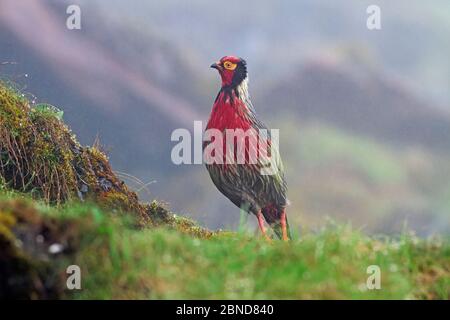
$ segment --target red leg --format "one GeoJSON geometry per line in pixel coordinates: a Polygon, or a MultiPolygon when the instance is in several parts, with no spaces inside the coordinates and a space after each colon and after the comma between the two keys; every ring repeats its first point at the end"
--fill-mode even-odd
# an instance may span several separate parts
{"type": "Polygon", "coordinates": [[[264,219],[262,214],[261,211],[258,211],[257,215],[258,223],[260,229],[263,235],[267,241],[271,242],[271,240],[269,236],[267,235],[266,230],[264,224],[264,219]]]}
{"type": "Polygon", "coordinates": [[[287,234],[287,230],[286,215],[285,209],[284,208],[281,214],[281,218],[282,236],[284,241],[288,241],[289,239],[287,234]]]}

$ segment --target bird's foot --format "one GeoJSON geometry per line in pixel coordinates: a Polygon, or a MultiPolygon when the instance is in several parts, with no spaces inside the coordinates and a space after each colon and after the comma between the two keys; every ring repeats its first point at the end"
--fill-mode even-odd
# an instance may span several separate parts
{"type": "Polygon", "coordinates": [[[281,214],[281,221],[282,233],[282,237],[283,241],[289,241],[289,238],[287,232],[287,222],[286,224],[287,219],[285,210],[283,210],[281,214]]]}
{"type": "Polygon", "coordinates": [[[264,219],[262,214],[260,210],[257,214],[258,223],[259,229],[260,227],[261,232],[265,239],[268,243],[272,243],[272,239],[269,236],[266,231],[266,229],[264,225],[264,219]]]}

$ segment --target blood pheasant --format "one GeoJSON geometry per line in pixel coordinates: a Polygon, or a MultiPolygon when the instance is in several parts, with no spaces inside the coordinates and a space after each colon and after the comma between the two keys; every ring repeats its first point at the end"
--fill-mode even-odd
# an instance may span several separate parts
{"type": "MultiPolygon", "coordinates": [[[[215,153],[212,161],[206,161],[206,166],[212,180],[218,190],[222,193],[237,206],[248,213],[252,213],[257,217],[259,227],[265,238],[270,239],[266,232],[264,220],[271,226],[278,238],[285,240],[290,239],[290,233],[286,215],[287,200],[286,196],[287,188],[285,180],[283,167],[277,146],[273,141],[271,133],[257,117],[248,93],[248,84],[247,69],[245,60],[232,56],[226,56],[210,67],[217,69],[222,79],[222,86],[215,100],[205,133],[211,131],[222,133],[227,139],[219,156],[215,153]],[[237,131],[247,133],[242,136],[244,143],[239,146],[237,131]],[[268,162],[274,169],[269,175],[263,171],[268,162]],[[247,134],[249,131],[256,132],[256,140],[247,134]],[[230,130],[234,132],[233,140],[227,138],[230,130]],[[264,149],[268,149],[268,152],[260,152],[264,149]],[[243,162],[235,161],[244,158],[243,162]],[[226,158],[231,155],[231,159],[226,158]],[[252,157],[256,154],[256,158],[252,157]]],[[[205,157],[207,152],[214,140],[205,137],[203,147],[205,157]]]]}

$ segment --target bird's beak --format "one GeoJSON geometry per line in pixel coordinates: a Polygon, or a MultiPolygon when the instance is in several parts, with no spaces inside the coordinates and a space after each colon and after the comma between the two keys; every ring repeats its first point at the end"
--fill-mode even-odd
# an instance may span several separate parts
{"type": "Polygon", "coordinates": [[[220,70],[221,68],[219,64],[217,63],[213,63],[210,67],[215,69],[220,70]]]}

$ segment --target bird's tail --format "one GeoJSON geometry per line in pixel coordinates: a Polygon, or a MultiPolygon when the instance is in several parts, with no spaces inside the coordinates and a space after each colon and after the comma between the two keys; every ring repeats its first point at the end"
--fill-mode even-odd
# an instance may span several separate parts
{"type": "MultiPolygon", "coordinates": [[[[282,222],[283,210],[285,213],[285,208],[281,209],[277,209],[272,207],[268,208],[263,208],[262,212],[266,221],[271,227],[278,238],[281,239],[283,238],[283,231],[282,222]]],[[[289,225],[287,215],[285,215],[286,229],[287,235],[289,240],[291,240],[292,239],[289,225]]]]}

